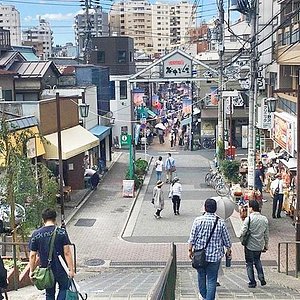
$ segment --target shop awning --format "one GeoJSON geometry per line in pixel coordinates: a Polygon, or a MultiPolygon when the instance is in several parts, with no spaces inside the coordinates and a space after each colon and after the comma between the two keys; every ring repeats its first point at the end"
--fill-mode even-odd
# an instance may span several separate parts
{"type": "MultiPolygon", "coordinates": [[[[63,130],[61,133],[62,149],[62,159],[66,160],[99,145],[99,139],[87,130],[78,124],[77,126],[63,130]]],[[[58,159],[58,146],[57,133],[53,133],[45,136],[45,138],[49,143],[45,143],[45,147],[46,151],[45,158],[48,159],[58,159]]]]}
{"type": "Polygon", "coordinates": [[[158,116],[150,109],[146,107],[145,108],[146,113],[147,112],[150,117],[155,118],[158,116]]]}
{"type": "Polygon", "coordinates": [[[193,118],[190,117],[186,118],[180,121],[182,122],[179,124],[183,125],[187,125],[191,123],[192,119],[193,118]]]}
{"type": "Polygon", "coordinates": [[[286,166],[289,170],[293,170],[297,169],[297,159],[291,157],[288,161],[284,159],[279,159],[280,162],[286,166]]]}
{"type": "Polygon", "coordinates": [[[110,129],[112,128],[105,126],[99,125],[97,126],[96,126],[89,130],[94,136],[98,137],[98,138],[100,141],[104,139],[104,138],[110,134],[110,129]]]}

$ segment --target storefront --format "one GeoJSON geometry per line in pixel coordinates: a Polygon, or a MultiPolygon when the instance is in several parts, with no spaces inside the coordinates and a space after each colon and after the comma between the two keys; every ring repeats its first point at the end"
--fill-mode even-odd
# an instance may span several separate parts
{"type": "MultiPolygon", "coordinates": [[[[61,131],[61,137],[62,145],[61,145],[63,165],[64,177],[64,186],[70,186],[73,190],[84,189],[84,156],[86,152],[99,146],[99,139],[87,130],[78,124],[77,126],[72,127],[61,131]]],[[[49,164],[57,164],[59,158],[58,155],[58,141],[57,132],[44,136],[46,141],[44,145],[46,151],[45,158],[49,164]]],[[[95,153],[100,150],[95,149],[95,153]]]]}

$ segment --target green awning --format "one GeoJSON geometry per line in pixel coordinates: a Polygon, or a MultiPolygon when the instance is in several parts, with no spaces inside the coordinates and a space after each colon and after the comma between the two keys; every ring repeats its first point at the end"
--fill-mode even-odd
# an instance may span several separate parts
{"type": "Polygon", "coordinates": [[[150,109],[146,107],[145,109],[149,116],[153,118],[157,117],[156,113],[155,113],[150,109]]]}

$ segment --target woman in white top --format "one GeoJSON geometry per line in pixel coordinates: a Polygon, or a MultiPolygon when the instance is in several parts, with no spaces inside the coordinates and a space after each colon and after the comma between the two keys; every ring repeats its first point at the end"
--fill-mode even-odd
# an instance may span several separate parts
{"type": "Polygon", "coordinates": [[[162,173],[164,164],[162,160],[162,158],[160,155],[158,159],[155,163],[156,173],[157,181],[161,180],[162,176],[162,173]]]}
{"type": "Polygon", "coordinates": [[[170,190],[169,197],[172,198],[173,207],[174,215],[179,215],[179,211],[181,199],[182,190],[182,186],[180,182],[178,177],[175,177],[172,182],[170,186],[170,190]]]}

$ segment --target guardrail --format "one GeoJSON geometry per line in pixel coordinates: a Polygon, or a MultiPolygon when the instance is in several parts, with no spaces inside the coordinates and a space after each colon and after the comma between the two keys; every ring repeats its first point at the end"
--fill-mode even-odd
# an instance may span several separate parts
{"type": "MultiPolygon", "coordinates": [[[[295,245],[295,248],[298,247],[300,248],[300,241],[284,241],[286,242],[282,242],[278,243],[278,272],[281,273],[281,246],[284,245],[285,245],[285,272],[288,276],[289,274],[289,245],[295,245]]],[[[297,263],[297,258],[295,253],[295,277],[298,278],[298,272],[300,271],[298,267],[299,265],[298,261],[297,263]]],[[[296,250],[297,252],[297,249],[296,250]]]]}
{"type": "MultiPolygon", "coordinates": [[[[17,246],[23,246],[24,248],[28,248],[28,243],[20,242],[0,242],[0,245],[5,247],[8,246],[12,246],[12,253],[13,265],[13,269],[16,270],[18,269],[17,264],[17,260],[18,260],[17,256],[17,252],[20,252],[17,250],[17,246]]],[[[13,272],[13,286],[14,290],[18,290],[19,286],[19,272],[13,272]]],[[[72,244],[69,246],[73,247],[74,270],[76,274],[76,258],[77,260],[76,252],[76,248],[75,244],[72,244]]]]}
{"type": "Polygon", "coordinates": [[[155,287],[152,292],[152,293],[148,299],[153,300],[171,300],[175,299],[176,276],[177,275],[176,254],[176,245],[173,244],[175,243],[171,243],[171,251],[170,256],[164,269],[161,274],[156,286],[155,287]]]}

